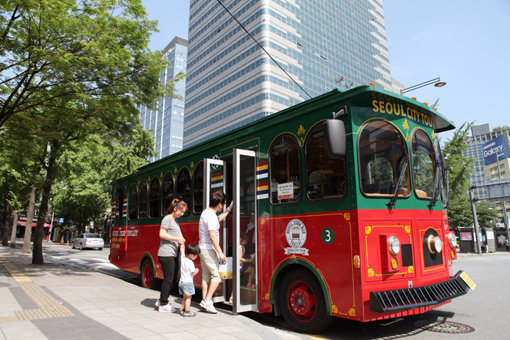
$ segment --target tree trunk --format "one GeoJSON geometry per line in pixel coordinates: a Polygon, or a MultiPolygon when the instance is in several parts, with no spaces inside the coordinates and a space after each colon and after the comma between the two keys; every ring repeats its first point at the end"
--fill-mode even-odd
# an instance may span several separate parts
{"type": "Polygon", "coordinates": [[[24,242],[22,251],[25,253],[29,253],[31,248],[31,239],[32,223],[34,212],[35,202],[36,186],[32,185],[29,203],[29,205],[26,217],[26,223],[24,237],[24,242]]]}
{"type": "Polygon", "coordinates": [[[38,219],[35,235],[32,260],[32,264],[44,264],[44,260],[42,250],[42,243],[44,235],[44,230],[43,230],[47,212],[51,189],[54,180],[55,170],[56,156],[61,146],[56,143],[52,143],[49,153],[46,170],[46,176],[43,184],[42,193],[42,198],[39,210],[38,219]]]}
{"type": "Polygon", "coordinates": [[[10,247],[15,248],[16,246],[16,240],[17,222],[18,216],[17,212],[14,212],[13,221],[11,232],[11,238],[10,247]]]}
{"type": "Polygon", "coordinates": [[[103,221],[103,232],[102,236],[105,242],[109,243],[110,241],[110,215],[108,214],[104,214],[103,221]]]}
{"type": "Polygon", "coordinates": [[[3,246],[8,246],[9,234],[9,217],[11,216],[12,210],[11,206],[7,201],[6,204],[4,220],[2,232],[2,238],[1,236],[3,246]]]}

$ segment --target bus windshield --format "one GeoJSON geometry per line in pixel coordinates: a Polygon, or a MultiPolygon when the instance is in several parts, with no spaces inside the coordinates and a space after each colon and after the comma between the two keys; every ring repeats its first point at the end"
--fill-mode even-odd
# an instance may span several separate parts
{"type": "MultiPolygon", "coordinates": [[[[368,196],[392,196],[395,192],[396,184],[401,173],[402,167],[406,164],[408,155],[406,143],[404,138],[400,132],[392,125],[385,121],[375,120],[368,123],[363,127],[359,140],[359,147],[361,188],[364,194],[368,196]]],[[[406,196],[410,195],[409,170],[408,166],[403,175],[400,187],[398,191],[398,196],[406,196]]]]}

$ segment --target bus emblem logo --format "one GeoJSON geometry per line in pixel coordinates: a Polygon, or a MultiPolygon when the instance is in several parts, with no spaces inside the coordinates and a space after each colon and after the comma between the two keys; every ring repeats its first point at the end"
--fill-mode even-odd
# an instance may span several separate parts
{"type": "Polygon", "coordinates": [[[302,247],[306,241],[307,233],[306,228],[303,222],[298,219],[293,219],[287,224],[286,231],[286,240],[291,247],[285,248],[285,255],[294,254],[306,255],[307,257],[309,254],[309,249],[302,247]]]}

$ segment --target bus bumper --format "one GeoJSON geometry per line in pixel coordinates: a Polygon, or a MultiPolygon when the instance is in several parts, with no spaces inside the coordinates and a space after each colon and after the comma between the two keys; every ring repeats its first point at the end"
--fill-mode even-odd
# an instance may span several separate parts
{"type": "Polygon", "coordinates": [[[464,271],[459,271],[456,275],[448,280],[426,286],[375,292],[370,292],[370,310],[380,313],[392,312],[436,305],[467,293],[470,287],[463,277],[467,277],[467,274],[462,275],[464,271]]]}

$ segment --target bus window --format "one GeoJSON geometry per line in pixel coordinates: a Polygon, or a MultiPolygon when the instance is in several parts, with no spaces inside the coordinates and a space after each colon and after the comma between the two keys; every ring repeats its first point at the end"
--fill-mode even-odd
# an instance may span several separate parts
{"type": "Polygon", "coordinates": [[[434,168],[435,164],[433,146],[427,134],[422,130],[418,130],[413,134],[412,145],[412,150],[414,185],[415,193],[418,198],[431,198],[434,190],[434,168]]]}
{"type": "MultiPolygon", "coordinates": [[[[387,122],[378,120],[374,120],[366,124],[363,128],[359,138],[359,147],[361,188],[364,194],[371,196],[391,196],[395,191],[395,186],[407,157],[406,144],[402,135],[394,126],[387,122]]],[[[399,190],[399,196],[408,196],[410,192],[409,173],[409,166],[407,166],[399,190]]]]}
{"type": "Polygon", "coordinates": [[[179,173],[177,179],[177,194],[178,198],[183,200],[187,203],[188,207],[188,211],[186,212],[185,216],[189,215],[189,211],[190,211],[189,207],[191,207],[192,196],[191,189],[191,178],[189,170],[187,168],[183,168],[179,173]]]}
{"type": "Polygon", "coordinates": [[[193,181],[193,212],[196,214],[201,214],[203,207],[203,162],[200,162],[195,168],[194,172],[193,181]]]}
{"type": "Polygon", "coordinates": [[[139,203],[138,218],[143,219],[147,218],[147,183],[146,181],[142,181],[140,185],[138,197],[139,203]]]}
{"type": "Polygon", "coordinates": [[[162,184],[162,215],[166,215],[167,210],[170,205],[170,204],[174,198],[174,181],[173,177],[171,173],[167,173],[163,179],[162,184]]]}
{"type": "Polygon", "coordinates": [[[149,209],[150,209],[149,213],[151,218],[155,217],[159,217],[161,213],[161,202],[160,197],[161,199],[160,185],[159,178],[155,177],[151,182],[149,190],[149,209]]]}
{"type": "Polygon", "coordinates": [[[284,134],[275,139],[270,148],[269,155],[271,184],[270,182],[271,194],[271,203],[276,204],[298,202],[301,197],[301,181],[300,152],[297,140],[291,134],[284,134]]]}
{"type": "Polygon", "coordinates": [[[308,198],[312,200],[338,198],[344,196],[346,189],[345,162],[345,155],[338,159],[330,158],[327,150],[327,146],[325,138],[324,124],[320,123],[313,128],[309,134],[305,147],[306,161],[306,193],[308,198]]]}
{"type": "Polygon", "coordinates": [[[129,203],[129,219],[132,220],[137,219],[138,215],[138,193],[136,184],[132,184],[130,188],[129,203]]]}
{"type": "Polygon", "coordinates": [[[122,188],[119,188],[117,191],[117,217],[119,220],[123,218],[124,198],[124,192],[122,188]]]}

